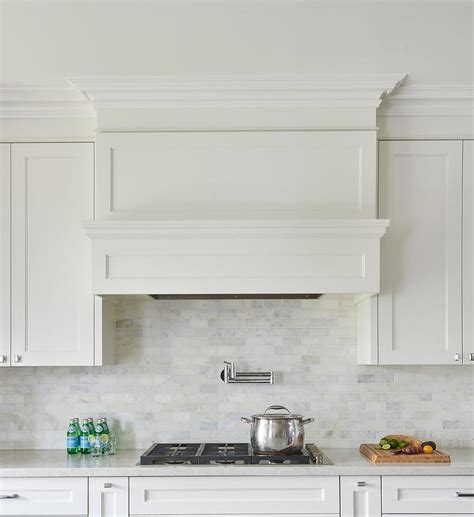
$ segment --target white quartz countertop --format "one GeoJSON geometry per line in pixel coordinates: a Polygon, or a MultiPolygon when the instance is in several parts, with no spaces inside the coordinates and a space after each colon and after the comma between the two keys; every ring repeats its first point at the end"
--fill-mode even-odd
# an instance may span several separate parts
{"type": "Polygon", "coordinates": [[[305,465],[295,466],[251,465],[239,466],[235,465],[203,466],[172,465],[142,466],[136,465],[143,450],[123,450],[112,456],[97,458],[77,456],[69,456],[63,450],[24,450],[18,451],[0,450],[0,477],[92,476],[190,476],[297,475],[474,475],[474,449],[454,449],[447,451],[451,456],[452,464],[415,465],[374,465],[362,456],[357,449],[323,449],[324,453],[331,459],[334,465],[305,465]]]}

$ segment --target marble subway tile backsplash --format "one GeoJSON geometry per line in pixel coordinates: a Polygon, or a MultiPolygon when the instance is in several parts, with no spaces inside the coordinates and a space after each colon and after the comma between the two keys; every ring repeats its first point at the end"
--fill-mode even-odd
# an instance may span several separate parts
{"type": "Polygon", "coordinates": [[[325,447],[353,447],[391,432],[404,432],[435,440],[442,446],[474,446],[474,368],[467,366],[357,366],[356,361],[356,315],[351,295],[326,295],[317,300],[247,300],[157,301],[147,297],[121,297],[117,307],[118,365],[104,367],[0,368],[0,423],[2,430],[1,448],[64,448],[67,418],[107,415],[111,421],[121,448],[147,448],[152,441],[248,441],[248,426],[240,421],[240,417],[264,410],[266,406],[279,403],[316,420],[306,428],[307,439],[325,447]],[[226,385],[219,379],[224,360],[235,360],[238,370],[275,370],[276,385],[226,385]]]}

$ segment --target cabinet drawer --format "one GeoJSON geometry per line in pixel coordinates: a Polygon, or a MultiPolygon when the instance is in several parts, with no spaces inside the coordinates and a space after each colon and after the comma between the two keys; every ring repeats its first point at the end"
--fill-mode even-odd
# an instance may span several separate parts
{"type": "Polygon", "coordinates": [[[138,515],[198,515],[217,514],[221,515],[234,514],[249,515],[261,513],[268,514],[330,514],[339,512],[339,482],[336,476],[326,477],[298,476],[217,477],[205,476],[207,477],[130,478],[130,513],[138,515]]]}
{"type": "Polygon", "coordinates": [[[6,478],[0,479],[0,497],[13,496],[7,499],[0,499],[0,515],[15,516],[42,515],[59,515],[63,516],[72,515],[87,515],[88,509],[88,497],[87,478],[6,478]]]}
{"type": "Polygon", "coordinates": [[[383,476],[382,481],[382,513],[399,514],[435,513],[460,514],[474,514],[474,497],[463,497],[456,493],[467,494],[474,493],[474,476],[383,476]]]}

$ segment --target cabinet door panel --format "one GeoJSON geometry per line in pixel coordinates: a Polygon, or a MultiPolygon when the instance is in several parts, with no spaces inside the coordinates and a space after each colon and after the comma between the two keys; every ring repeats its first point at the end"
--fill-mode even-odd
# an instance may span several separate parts
{"type": "Polygon", "coordinates": [[[89,517],[128,517],[128,477],[113,477],[109,478],[103,477],[89,477],[89,517]]]}
{"type": "Polygon", "coordinates": [[[384,513],[406,514],[445,513],[449,515],[460,514],[474,515],[474,497],[463,497],[462,494],[474,494],[474,476],[382,476],[382,496],[384,513]]]}
{"type": "Polygon", "coordinates": [[[0,496],[9,497],[0,500],[0,515],[13,516],[36,516],[40,515],[49,516],[86,516],[88,507],[87,496],[87,478],[83,477],[73,478],[0,478],[0,496]]]}
{"type": "Polygon", "coordinates": [[[130,513],[140,515],[201,515],[216,514],[220,515],[287,514],[318,514],[339,513],[339,479],[334,476],[258,476],[212,477],[130,477],[130,513]]]}
{"type": "Polygon", "coordinates": [[[474,365],[474,253],[474,141],[465,141],[463,151],[463,343],[464,363],[474,365]]]}
{"type": "Polygon", "coordinates": [[[0,144],[0,366],[8,366],[10,363],[10,144],[0,144]]]}
{"type": "Polygon", "coordinates": [[[195,132],[100,132],[97,141],[97,211],[99,219],[264,219],[295,218],[372,218],[375,214],[376,199],[375,164],[376,136],[374,131],[212,131],[195,132]]]}
{"type": "Polygon", "coordinates": [[[94,302],[91,293],[90,268],[90,243],[82,227],[83,220],[93,218],[93,144],[76,143],[72,144],[12,144],[12,355],[21,357],[15,364],[21,365],[92,365],[94,360],[94,302]]]}
{"type": "Polygon", "coordinates": [[[341,503],[341,517],[381,517],[381,485],[379,476],[368,476],[364,477],[356,476],[340,476],[341,503]]]}
{"type": "Polygon", "coordinates": [[[462,142],[438,142],[419,141],[415,142],[380,142],[379,197],[379,216],[390,219],[390,227],[381,242],[381,291],[379,297],[379,363],[384,364],[454,364],[462,362],[461,281],[462,187],[462,142]]]}

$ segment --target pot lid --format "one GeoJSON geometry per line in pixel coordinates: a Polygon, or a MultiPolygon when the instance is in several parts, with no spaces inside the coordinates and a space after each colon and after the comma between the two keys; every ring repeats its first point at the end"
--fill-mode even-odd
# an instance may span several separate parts
{"type": "Polygon", "coordinates": [[[283,420],[288,419],[300,419],[304,418],[301,415],[293,414],[285,407],[280,405],[273,405],[266,408],[264,413],[252,415],[252,418],[259,419],[283,420]],[[284,410],[287,413],[277,413],[273,411],[284,410]]]}

